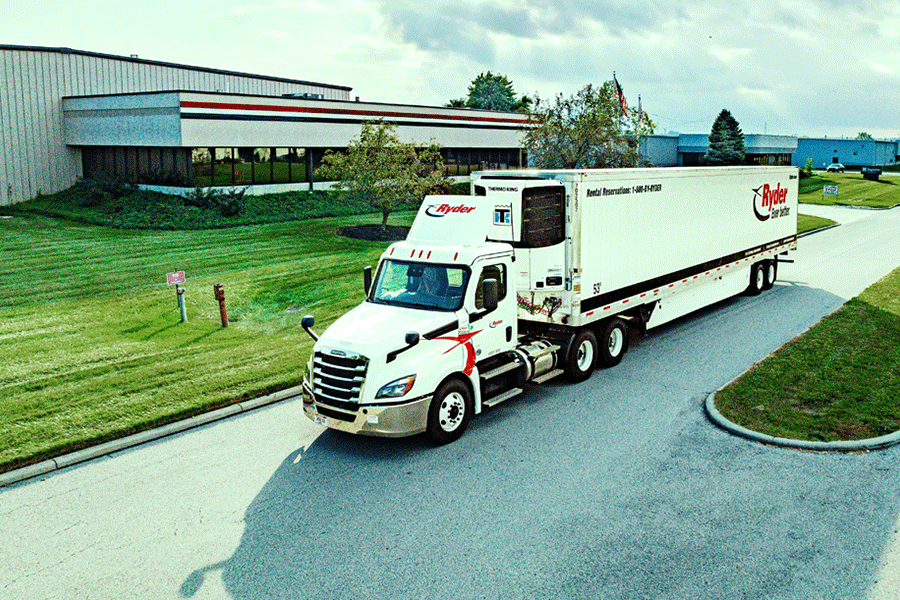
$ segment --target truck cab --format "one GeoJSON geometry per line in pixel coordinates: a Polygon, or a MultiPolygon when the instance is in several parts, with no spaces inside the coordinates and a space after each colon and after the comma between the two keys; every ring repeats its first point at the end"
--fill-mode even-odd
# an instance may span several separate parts
{"type": "Polygon", "coordinates": [[[383,253],[373,280],[366,284],[366,300],[334,323],[317,339],[304,382],[304,411],[315,423],[354,433],[394,437],[426,432],[437,442],[451,441],[461,435],[470,417],[484,408],[485,370],[496,363],[515,361],[514,349],[517,341],[516,294],[510,280],[513,273],[514,250],[509,244],[485,241],[491,207],[477,204],[471,196],[427,197],[406,241],[394,243],[383,253]]]}

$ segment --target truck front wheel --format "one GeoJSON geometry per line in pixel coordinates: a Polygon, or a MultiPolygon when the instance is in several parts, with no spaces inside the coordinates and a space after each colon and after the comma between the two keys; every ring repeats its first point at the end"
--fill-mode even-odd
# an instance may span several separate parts
{"type": "Polygon", "coordinates": [[[588,379],[597,362],[598,350],[598,341],[594,333],[590,329],[585,329],[578,333],[573,340],[566,363],[566,373],[573,382],[580,382],[588,379]]]}
{"type": "Polygon", "coordinates": [[[432,400],[429,408],[427,428],[427,435],[434,442],[438,444],[445,444],[456,440],[463,434],[473,410],[471,394],[467,386],[457,379],[452,379],[445,382],[439,387],[432,400]]]}
{"type": "Polygon", "coordinates": [[[626,323],[621,318],[613,318],[608,321],[603,328],[600,343],[600,365],[604,368],[609,368],[617,365],[622,359],[628,348],[628,331],[626,323]]]}

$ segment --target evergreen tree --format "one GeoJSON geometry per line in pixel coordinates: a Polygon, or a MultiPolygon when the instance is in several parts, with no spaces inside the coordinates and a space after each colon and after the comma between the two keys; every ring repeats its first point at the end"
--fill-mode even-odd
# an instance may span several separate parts
{"type": "Polygon", "coordinates": [[[727,109],[722,109],[715,121],[710,132],[708,149],[704,157],[704,163],[711,166],[740,165],[745,164],[746,152],[743,134],[738,123],[727,109]]]}

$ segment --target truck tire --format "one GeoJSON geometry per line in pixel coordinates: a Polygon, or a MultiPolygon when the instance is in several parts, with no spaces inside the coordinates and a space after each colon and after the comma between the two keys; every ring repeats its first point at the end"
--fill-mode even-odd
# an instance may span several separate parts
{"type": "Polygon", "coordinates": [[[760,262],[753,265],[750,270],[750,279],[748,287],[745,293],[748,296],[754,296],[759,294],[764,289],[765,281],[765,274],[764,263],[760,262]]]}
{"type": "Polygon", "coordinates": [[[609,368],[617,365],[622,359],[628,348],[628,329],[626,324],[621,318],[613,318],[606,322],[602,329],[600,341],[599,363],[602,368],[609,368]]]}
{"type": "Polygon", "coordinates": [[[765,261],[763,269],[765,273],[765,280],[763,290],[768,290],[772,288],[777,279],[777,261],[773,260],[765,261]]]}
{"type": "Polygon", "coordinates": [[[599,352],[598,340],[595,334],[590,329],[585,329],[576,334],[573,340],[566,360],[565,369],[570,380],[574,382],[581,382],[589,378],[596,365],[599,352]]]}
{"type": "Polygon", "coordinates": [[[427,427],[427,435],[434,443],[441,444],[449,443],[459,439],[464,432],[473,411],[472,397],[468,387],[458,379],[450,379],[441,384],[435,394],[429,407],[427,427]]]}

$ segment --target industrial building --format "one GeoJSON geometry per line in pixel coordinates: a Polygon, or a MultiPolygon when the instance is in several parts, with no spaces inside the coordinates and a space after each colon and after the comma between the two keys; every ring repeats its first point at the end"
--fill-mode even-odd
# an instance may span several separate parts
{"type": "Polygon", "coordinates": [[[396,125],[400,139],[425,145],[433,140],[442,146],[449,174],[466,174],[473,168],[505,168],[521,165],[520,130],[527,117],[523,114],[465,109],[361,102],[351,98],[351,87],[182,65],[61,48],[0,45],[0,207],[70,187],[78,178],[103,173],[122,176],[138,183],[183,185],[281,185],[281,189],[311,185],[316,164],[327,149],[344,149],[365,121],[380,119],[396,125]]]}

